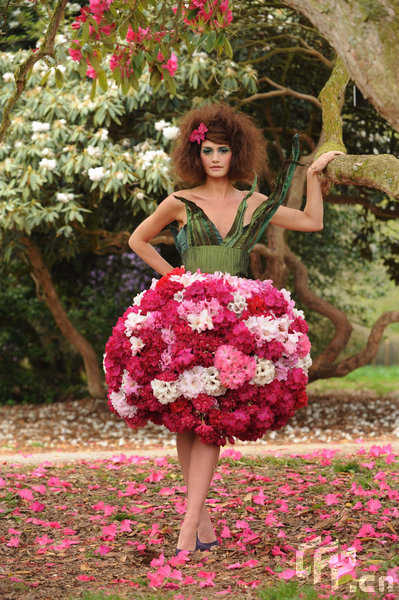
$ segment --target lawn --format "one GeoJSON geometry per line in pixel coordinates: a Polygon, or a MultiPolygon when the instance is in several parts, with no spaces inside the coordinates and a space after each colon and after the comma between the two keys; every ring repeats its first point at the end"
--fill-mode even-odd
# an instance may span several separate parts
{"type": "Polygon", "coordinates": [[[374,366],[368,365],[359,368],[342,378],[332,378],[324,380],[318,380],[308,385],[308,390],[316,393],[334,390],[346,390],[350,391],[369,390],[375,391],[379,395],[383,395],[392,392],[399,392],[399,366],[374,366]]]}
{"type": "Polygon", "coordinates": [[[258,600],[379,599],[392,600],[399,595],[399,561],[398,456],[388,446],[374,446],[368,451],[361,447],[351,456],[335,457],[335,450],[321,449],[306,455],[287,457],[262,456],[246,458],[232,447],[223,451],[211,488],[208,503],[219,538],[220,548],[214,553],[197,553],[189,558],[173,556],[180,522],[185,509],[185,490],[176,460],[169,457],[154,459],[116,455],[109,460],[83,461],[65,465],[46,462],[38,466],[3,464],[0,473],[1,548],[0,569],[0,595],[1,599],[46,600],[50,598],[66,600],[195,600],[214,600],[221,597],[258,600]]]}

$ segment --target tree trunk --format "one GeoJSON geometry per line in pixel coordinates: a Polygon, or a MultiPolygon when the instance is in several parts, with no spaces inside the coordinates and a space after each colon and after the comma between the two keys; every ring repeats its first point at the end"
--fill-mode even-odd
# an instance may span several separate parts
{"type": "Polygon", "coordinates": [[[382,116],[399,132],[399,104],[397,100],[399,92],[399,63],[397,49],[399,45],[399,5],[397,0],[317,0],[283,0],[284,4],[299,11],[307,17],[324,37],[328,40],[342,60],[350,77],[360,89],[364,97],[368,99],[382,116]]]}
{"type": "Polygon", "coordinates": [[[75,328],[69,319],[61,303],[56,290],[52,281],[51,275],[44,262],[40,251],[31,238],[24,236],[21,240],[25,248],[35,276],[43,291],[44,295],[44,299],[56,322],[63,334],[80,355],[82,356],[87,377],[89,393],[92,397],[99,398],[104,398],[106,394],[98,363],[97,356],[92,346],[75,328]]]}

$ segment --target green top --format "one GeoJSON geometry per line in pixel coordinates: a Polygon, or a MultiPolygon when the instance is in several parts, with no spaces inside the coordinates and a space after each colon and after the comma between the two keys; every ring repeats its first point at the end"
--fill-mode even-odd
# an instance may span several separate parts
{"type": "Polygon", "coordinates": [[[176,197],[186,204],[187,223],[178,231],[175,225],[170,226],[174,237],[175,244],[186,270],[193,272],[200,268],[202,272],[212,273],[216,271],[228,272],[232,275],[247,277],[249,269],[249,254],[254,245],[258,242],[263,235],[270,220],[284,200],[292,179],[299,153],[299,136],[295,135],[293,139],[292,152],[292,161],[283,166],[277,177],[275,191],[254,211],[249,225],[243,225],[247,204],[247,200],[254,192],[257,181],[256,175],[251,189],[241,202],[239,206],[233,224],[224,239],[214,224],[200,207],[191,201],[175,194],[176,197]]]}

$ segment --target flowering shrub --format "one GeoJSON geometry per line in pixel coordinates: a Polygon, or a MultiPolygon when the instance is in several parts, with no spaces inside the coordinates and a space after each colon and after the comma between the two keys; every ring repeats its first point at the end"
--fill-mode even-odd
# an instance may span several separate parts
{"type": "Polygon", "coordinates": [[[208,51],[216,48],[221,55],[223,49],[227,56],[232,57],[232,51],[229,41],[220,31],[232,23],[232,13],[229,7],[229,0],[193,0],[174,6],[167,2],[151,1],[147,3],[146,10],[131,7],[125,0],[90,0],[88,6],[83,6],[71,27],[77,34],[69,50],[70,56],[73,60],[80,63],[79,72],[93,79],[93,97],[97,78],[103,90],[107,89],[107,78],[102,66],[102,59],[109,55],[109,64],[114,81],[127,93],[130,86],[137,89],[144,65],[148,64],[152,72],[151,85],[156,91],[164,79],[169,93],[176,94],[176,87],[173,79],[178,67],[178,58],[175,52],[179,53],[183,45],[191,50],[205,44],[208,51]]]}
{"type": "Polygon", "coordinates": [[[270,281],[250,280],[218,272],[214,274],[191,273],[179,268],[158,280],[153,280],[151,287],[139,294],[117,323],[105,348],[104,363],[110,409],[126,420],[127,425],[133,428],[143,426],[148,420],[164,425],[172,432],[194,430],[204,443],[224,445],[226,441],[259,439],[268,429],[281,429],[298,408],[306,405],[307,370],[311,364],[310,343],[306,334],[308,328],[301,311],[296,310],[288,291],[275,289],[270,281]]]}

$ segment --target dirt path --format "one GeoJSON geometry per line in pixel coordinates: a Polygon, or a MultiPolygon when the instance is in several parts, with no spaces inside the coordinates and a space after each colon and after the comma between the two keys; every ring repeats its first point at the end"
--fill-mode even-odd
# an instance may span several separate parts
{"type": "MultiPolygon", "coordinates": [[[[225,449],[239,451],[243,455],[251,456],[268,455],[277,456],[281,455],[294,456],[298,454],[319,454],[324,451],[330,451],[341,455],[367,452],[372,446],[389,447],[391,451],[399,454],[399,440],[395,439],[378,438],[372,441],[353,443],[334,443],[330,444],[314,443],[292,443],[284,445],[274,444],[262,445],[256,444],[238,445],[228,445],[220,450],[222,455],[225,449]]],[[[158,448],[127,450],[120,449],[99,451],[55,452],[50,452],[7,454],[0,454],[0,464],[40,464],[47,461],[51,462],[64,463],[79,461],[93,461],[112,458],[110,457],[123,455],[127,457],[134,456],[143,456],[153,458],[167,455],[173,457],[177,456],[175,448],[162,448],[158,448]]]]}

